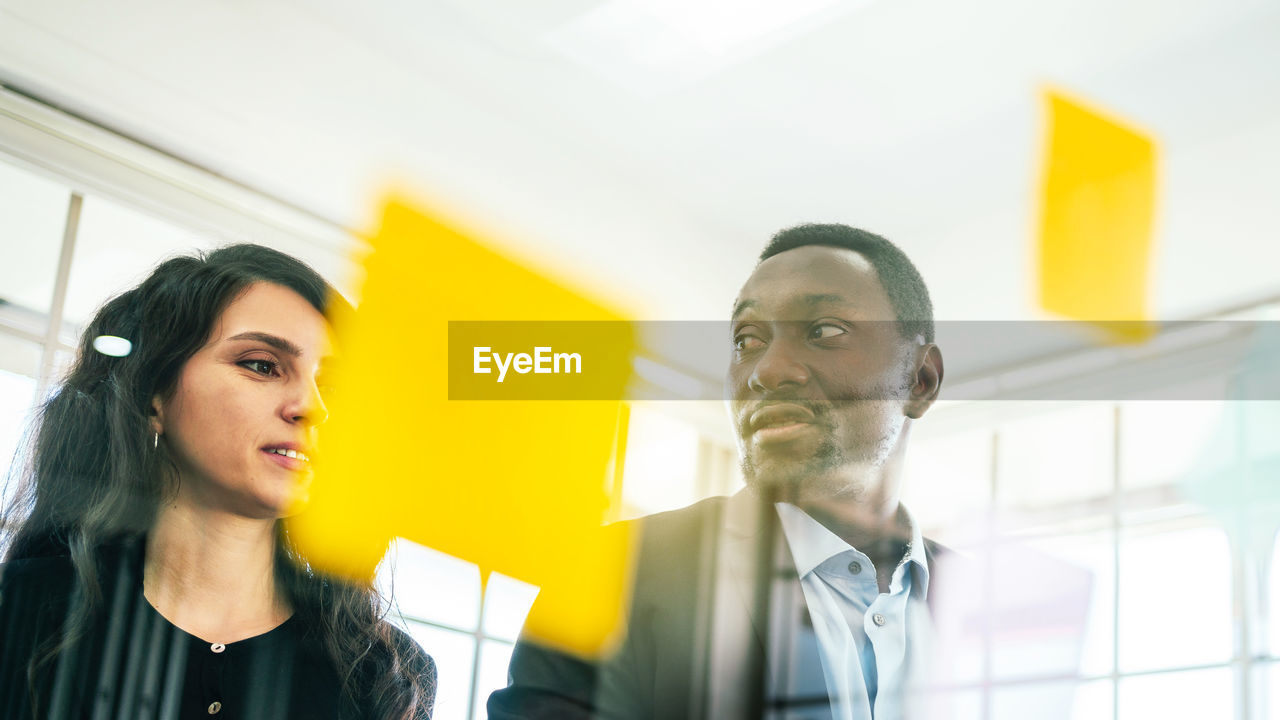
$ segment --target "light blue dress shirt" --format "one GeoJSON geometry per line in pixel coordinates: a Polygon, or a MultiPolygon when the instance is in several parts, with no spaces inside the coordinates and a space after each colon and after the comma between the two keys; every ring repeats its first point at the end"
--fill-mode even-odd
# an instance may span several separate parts
{"type": "Polygon", "coordinates": [[[798,572],[804,597],[812,619],[834,720],[902,720],[908,716],[908,690],[920,677],[921,667],[928,654],[927,645],[931,642],[932,624],[926,601],[929,575],[923,539],[915,522],[907,515],[912,537],[903,559],[893,572],[888,593],[879,593],[877,572],[869,558],[792,504],[776,503],[785,536],[798,572]]]}

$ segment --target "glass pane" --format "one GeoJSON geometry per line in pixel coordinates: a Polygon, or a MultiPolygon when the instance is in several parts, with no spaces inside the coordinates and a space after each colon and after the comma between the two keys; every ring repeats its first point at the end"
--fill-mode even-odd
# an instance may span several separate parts
{"type": "Polygon", "coordinates": [[[1203,469],[1199,464],[1187,476],[1181,488],[1188,500],[1221,516],[1245,512],[1261,517],[1276,517],[1280,512],[1280,402],[1266,401],[1234,401],[1226,403],[1215,442],[1233,450],[1235,463],[1229,464],[1220,461],[1218,467],[1203,469]]]}
{"type": "Polygon", "coordinates": [[[476,687],[474,720],[483,720],[486,716],[485,707],[489,694],[507,685],[507,670],[514,645],[485,639],[481,645],[481,652],[476,687]]]}
{"type": "Polygon", "coordinates": [[[379,568],[378,581],[385,594],[393,595],[400,612],[407,619],[424,620],[472,632],[479,626],[480,580],[478,568],[473,564],[398,537],[379,568]]]}
{"type": "MultiPolygon", "coordinates": [[[[1235,716],[1235,705],[1232,674],[1229,668],[1214,669],[1160,674],[1123,678],[1119,681],[1119,711],[1117,720],[1149,720],[1156,717],[1162,720],[1204,720],[1208,718],[1231,718],[1235,716]]],[[[1189,633],[1173,633],[1185,638],[1189,633]]]]}
{"type": "Polygon", "coordinates": [[[467,720],[470,705],[471,685],[475,648],[475,637],[469,634],[441,629],[415,622],[408,622],[408,630],[412,636],[433,659],[436,665],[438,682],[433,720],[467,720]]]}
{"type": "Polygon", "coordinates": [[[920,706],[917,711],[906,713],[909,718],[926,718],[930,720],[983,720],[983,695],[981,690],[963,690],[950,692],[934,692],[917,695],[916,700],[920,706]]]}
{"type": "Polygon", "coordinates": [[[1228,466],[1235,457],[1235,443],[1231,433],[1224,433],[1223,416],[1227,403],[1207,401],[1153,401],[1124,403],[1121,412],[1121,482],[1126,489],[1144,487],[1183,479],[1192,471],[1218,471],[1228,466]]]}
{"type": "Polygon", "coordinates": [[[907,454],[903,502],[920,524],[925,535],[945,543],[976,534],[974,528],[964,527],[975,518],[985,517],[991,492],[992,433],[988,431],[971,431],[935,438],[920,433],[912,438],[907,454]]]}
{"type": "Polygon", "coordinates": [[[84,199],[63,318],[74,327],[83,325],[100,305],[110,298],[138,284],[156,265],[169,256],[187,253],[194,249],[208,249],[218,244],[214,239],[202,236],[151,216],[121,206],[97,196],[89,196],[84,199]]]}
{"type": "Polygon", "coordinates": [[[1106,720],[1113,715],[1112,684],[1108,679],[1077,684],[1072,681],[999,687],[992,689],[992,720],[1025,720],[1030,717],[1039,720],[1106,720]]]}
{"type": "Polygon", "coordinates": [[[987,620],[991,615],[988,603],[988,564],[983,558],[981,548],[968,548],[964,551],[950,553],[936,560],[930,576],[929,598],[937,643],[931,658],[928,682],[944,688],[982,683],[984,678],[987,645],[986,634],[987,620]]]}
{"type": "Polygon", "coordinates": [[[1270,662],[1253,666],[1252,716],[1251,720],[1280,720],[1280,662],[1270,662]]]}
{"type": "Polygon", "coordinates": [[[1001,558],[997,567],[1017,571],[997,573],[993,613],[992,668],[994,678],[1109,674],[1112,668],[1114,627],[1114,558],[1113,533],[1109,532],[1063,536],[1024,541],[1020,558],[1001,558]]]}
{"type": "Polygon", "coordinates": [[[1096,403],[1061,409],[1007,423],[999,429],[997,491],[1000,507],[1020,509],[1040,509],[1067,502],[1103,497],[1111,493],[1113,488],[1113,408],[1109,404],[1096,403]]]}
{"type": "Polygon", "coordinates": [[[0,244],[5,260],[0,266],[0,308],[8,319],[26,328],[38,331],[45,329],[51,303],[71,193],[68,188],[9,164],[0,155],[0,244]]]}
{"type": "Polygon", "coordinates": [[[1268,645],[1262,651],[1274,657],[1280,657],[1280,531],[1275,538],[1269,561],[1269,584],[1264,602],[1269,600],[1263,609],[1268,612],[1266,619],[1267,637],[1266,641],[1268,645]]]}
{"type": "Polygon", "coordinates": [[[536,596],[539,588],[495,572],[490,574],[486,587],[483,624],[483,632],[487,635],[505,640],[515,641],[536,596]]]}
{"type": "Polygon", "coordinates": [[[631,409],[623,474],[623,499],[629,516],[645,514],[682,507],[696,500],[695,474],[697,470],[699,435],[695,428],[688,423],[648,409],[639,404],[634,404],[631,409]]]}
{"type": "Polygon", "coordinates": [[[1242,425],[1245,457],[1255,463],[1268,460],[1275,461],[1280,454],[1280,402],[1253,401],[1232,403],[1233,407],[1240,411],[1240,419],[1242,425]]]}
{"type": "Polygon", "coordinates": [[[1125,530],[1120,549],[1119,646],[1121,671],[1131,671],[1225,662],[1232,657],[1231,561],[1226,534],[1215,526],[1163,530],[1157,527],[1125,530]]]}

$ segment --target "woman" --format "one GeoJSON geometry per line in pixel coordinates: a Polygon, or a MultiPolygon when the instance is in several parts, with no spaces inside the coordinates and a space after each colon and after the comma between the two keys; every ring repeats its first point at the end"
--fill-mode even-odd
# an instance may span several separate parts
{"type": "Polygon", "coordinates": [[[164,261],[141,285],[108,302],[88,326],[66,383],[44,404],[35,429],[22,493],[8,510],[2,527],[8,540],[0,586],[0,717],[117,718],[429,718],[435,687],[435,666],[411,639],[383,621],[375,590],[313,572],[291,546],[281,520],[305,493],[317,427],[327,415],[319,389],[329,341],[326,303],[344,303],[313,270],[287,255],[256,245],[236,245],[202,256],[164,261]],[[131,347],[120,357],[99,352],[94,341],[102,335],[125,338],[131,347]]]}

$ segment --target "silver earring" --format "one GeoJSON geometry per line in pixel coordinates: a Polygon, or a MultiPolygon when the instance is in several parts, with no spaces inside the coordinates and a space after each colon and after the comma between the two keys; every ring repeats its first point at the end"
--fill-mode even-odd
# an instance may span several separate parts
{"type": "Polygon", "coordinates": [[[159,435],[157,431],[155,434],[154,432],[153,446],[153,450],[158,448],[158,441],[159,435]]]}

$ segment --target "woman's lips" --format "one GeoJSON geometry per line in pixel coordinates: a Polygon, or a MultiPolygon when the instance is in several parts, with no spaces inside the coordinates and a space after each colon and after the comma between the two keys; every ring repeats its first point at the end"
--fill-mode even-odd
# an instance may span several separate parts
{"type": "Polygon", "coordinates": [[[280,466],[292,471],[299,471],[307,468],[309,464],[305,461],[297,458],[291,458],[271,451],[263,450],[262,453],[271,461],[280,466]]]}

